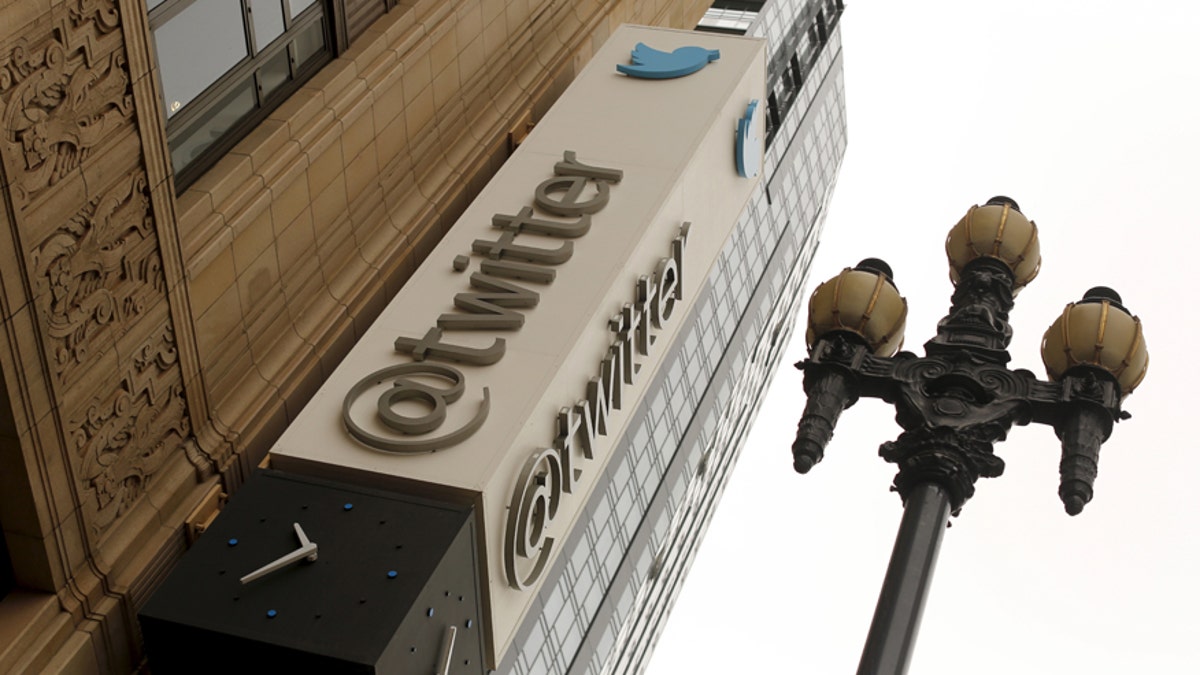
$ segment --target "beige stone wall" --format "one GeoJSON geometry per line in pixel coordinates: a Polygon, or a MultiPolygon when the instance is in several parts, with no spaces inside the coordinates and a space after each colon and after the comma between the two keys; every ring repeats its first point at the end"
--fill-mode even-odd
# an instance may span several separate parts
{"type": "Polygon", "coordinates": [[[6,410],[0,416],[0,518],[24,589],[0,602],[0,671],[130,672],[140,658],[135,610],[184,547],[183,519],[215,482],[231,492],[508,154],[510,137],[536,122],[615,26],[625,22],[691,28],[707,6],[703,1],[483,0],[408,2],[387,14],[177,199],[174,194],[143,0],[0,0],[0,319],[0,365],[6,410]]]}
{"type": "Polygon", "coordinates": [[[21,615],[26,621],[2,623],[0,668],[46,669],[59,654],[58,644],[83,639],[91,647],[79,662],[131,668],[134,624],[128,601],[139,576],[168,543],[183,498],[198,481],[184,449],[192,435],[172,301],[183,297],[181,268],[167,262],[153,210],[134,93],[137,69],[126,48],[122,14],[115,0],[76,0],[72,2],[5,2],[0,12],[0,160],[4,186],[0,222],[2,232],[0,364],[9,408],[3,414],[11,429],[1,446],[0,518],[21,587],[44,594],[21,592],[0,602],[0,619],[21,615]]]}
{"type": "Polygon", "coordinates": [[[386,15],[178,199],[176,212],[209,420],[196,419],[203,448],[223,463],[230,452],[245,453],[242,468],[253,465],[408,275],[508,154],[509,134],[538,119],[614,26],[627,22],[691,26],[703,11],[703,3],[475,1],[419,2],[386,15]]]}

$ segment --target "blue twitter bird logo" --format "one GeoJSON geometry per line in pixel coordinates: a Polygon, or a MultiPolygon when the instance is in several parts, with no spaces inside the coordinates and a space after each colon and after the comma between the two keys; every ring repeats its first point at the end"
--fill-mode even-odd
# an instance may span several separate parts
{"type": "Polygon", "coordinates": [[[701,70],[710,62],[717,60],[720,56],[719,50],[711,50],[695,46],[680,47],[669,53],[654,49],[639,42],[631,53],[632,65],[617,64],[617,71],[628,76],[646,79],[670,79],[685,76],[701,70]]]}
{"type": "Polygon", "coordinates": [[[761,168],[760,143],[755,119],[759,112],[758,108],[759,102],[757,98],[749,103],[743,116],[737,123],[735,147],[735,154],[736,166],[739,176],[749,178],[757,177],[761,168]]]}

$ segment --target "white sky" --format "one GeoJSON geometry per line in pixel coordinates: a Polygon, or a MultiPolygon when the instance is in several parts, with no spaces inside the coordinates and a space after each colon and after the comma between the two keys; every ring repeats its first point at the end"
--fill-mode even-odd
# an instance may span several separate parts
{"type": "MultiPolygon", "coordinates": [[[[1124,404],[1134,419],[1119,424],[1102,451],[1095,498],[1080,517],[1067,517],[1056,494],[1059,450],[1052,428],[1017,427],[996,451],[1008,463],[1004,477],[983,480],[944,540],[910,673],[1074,673],[1105,674],[1200,672],[1200,446],[1187,420],[1200,414],[1187,381],[1196,382],[1200,343],[1192,266],[1200,264],[1196,188],[1200,183],[1200,5],[1182,2],[890,2],[862,0],[848,4],[842,24],[850,140],[809,287],[870,255],[887,259],[910,306],[906,348],[920,354],[950,302],[943,237],[969,206],[997,194],[1011,195],[1040,227],[1043,272],[1016,300],[1011,366],[1044,375],[1038,348],[1042,334],[1063,307],[1092,285],[1110,285],[1143,321],[1152,360],[1146,381],[1124,404]]],[[[766,402],[650,665],[649,673],[851,673],[857,665],[902,511],[900,499],[888,490],[895,468],[877,457],[877,446],[899,434],[890,405],[866,398],[844,413],[824,461],[805,477],[792,472],[789,448],[804,401],[800,373],[785,365],[805,357],[801,325],[766,402]]]]}

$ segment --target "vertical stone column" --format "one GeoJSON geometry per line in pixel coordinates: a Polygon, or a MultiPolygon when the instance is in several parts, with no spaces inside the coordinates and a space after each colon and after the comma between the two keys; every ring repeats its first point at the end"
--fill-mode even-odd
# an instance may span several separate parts
{"type": "Polygon", "coordinates": [[[129,655],[128,628],[109,624],[123,598],[123,586],[110,580],[116,572],[139,567],[128,563],[132,556],[152,555],[162,541],[148,553],[141,549],[160,526],[153,513],[196,479],[175,473],[163,499],[146,499],[170,464],[188,464],[182,448],[192,433],[163,256],[156,224],[117,0],[71,0],[43,9],[6,10],[0,36],[0,165],[3,175],[0,246],[3,250],[0,362],[18,443],[2,449],[6,477],[0,511],[20,585],[57,593],[63,610],[102,629],[107,652],[129,655]]]}

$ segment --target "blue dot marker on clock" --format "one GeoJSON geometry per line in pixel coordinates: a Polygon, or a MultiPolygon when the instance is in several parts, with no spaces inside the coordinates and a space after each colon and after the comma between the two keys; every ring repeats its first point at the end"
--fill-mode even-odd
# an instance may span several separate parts
{"type": "Polygon", "coordinates": [[[277,615],[277,611],[273,609],[271,609],[266,612],[266,616],[269,618],[275,618],[277,615]]]}
{"type": "Polygon", "coordinates": [[[227,543],[230,547],[235,546],[238,544],[238,540],[235,538],[230,538],[227,543]]]}
{"type": "Polygon", "coordinates": [[[353,504],[351,503],[345,503],[343,507],[345,511],[349,511],[353,509],[353,504]]]}
{"type": "Polygon", "coordinates": [[[393,579],[397,577],[398,573],[394,570],[391,570],[387,572],[387,576],[389,579],[393,579]]]}

